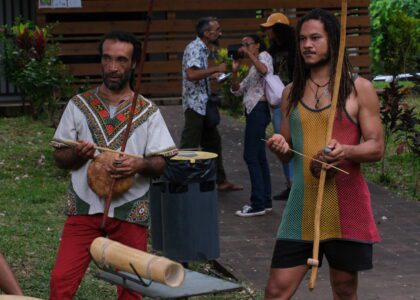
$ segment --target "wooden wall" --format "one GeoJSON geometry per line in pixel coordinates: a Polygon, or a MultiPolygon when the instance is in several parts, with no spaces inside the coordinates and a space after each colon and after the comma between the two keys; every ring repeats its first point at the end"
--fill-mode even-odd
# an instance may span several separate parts
{"type": "MultiPolygon", "coordinates": [[[[336,12],[340,10],[340,0],[313,0],[309,1],[291,0],[214,0],[210,1],[196,0],[155,0],[151,34],[148,51],[148,60],[145,64],[145,73],[142,93],[152,97],[172,97],[181,95],[181,67],[182,53],[186,45],[195,38],[194,28],[197,18],[210,15],[218,17],[222,28],[221,47],[240,42],[244,34],[258,31],[260,23],[264,22],[266,17],[275,10],[288,14],[294,26],[299,17],[309,10],[319,6],[336,12]],[[256,19],[260,15],[264,19],[256,19]]],[[[61,56],[73,74],[79,77],[81,81],[95,83],[100,81],[99,59],[97,46],[99,40],[103,34],[117,28],[129,30],[142,40],[145,27],[145,17],[149,2],[145,0],[82,0],[82,8],[50,9],[37,9],[37,22],[41,24],[59,22],[54,28],[54,34],[61,47],[61,56]]],[[[353,64],[361,75],[369,75],[371,60],[369,56],[370,30],[368,10],[370,0],[349,0],[349,8],[347,44],[353,64]]]]}

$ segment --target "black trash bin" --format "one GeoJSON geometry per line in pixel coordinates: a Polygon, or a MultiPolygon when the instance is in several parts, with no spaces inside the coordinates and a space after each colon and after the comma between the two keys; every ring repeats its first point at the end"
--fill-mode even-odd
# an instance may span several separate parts
{"type": "Polygon", "coordinates": [[[216,182],[216,154],[205,152],[181,151],[178,155],[167,162],[167,166],[164,173],[159,180],[152,183],[150,198],[152,247],[156,250],[161,250],[166,257],[182,262],[214,260],[220,256],[218,225],[218,212],[216,182]]]}
{"type": "Polygon", "coordinates": [[[162,191],[163,183],[160,178],[158,179],[152,179],[149,190],[149,205],[150,209],[151,221],[150,231],[152,243],[152,247],[154,250],[161,251],[163,250],[162,231],[162,207],[162,191]]]}

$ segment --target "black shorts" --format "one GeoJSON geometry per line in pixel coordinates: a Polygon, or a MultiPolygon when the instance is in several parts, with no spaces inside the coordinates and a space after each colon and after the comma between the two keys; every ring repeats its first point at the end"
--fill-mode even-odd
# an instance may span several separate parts
{"type": "MultiPolygon", "coordinates": [[[[319,248],[319,268],[322,264],[322,259],[324,254],[331,268],[343,271],[352,272],[372,269],[372,244],[351,241],[339,240],[332,240],[321,242],[319,248]]],[[[271,266],[271,268],[288,268],[303,265],[307,265],[307,259],[312,257],[312,253],[313,243],[309,242],[285,240],[277,240],[274,251],[271,266]]]]}

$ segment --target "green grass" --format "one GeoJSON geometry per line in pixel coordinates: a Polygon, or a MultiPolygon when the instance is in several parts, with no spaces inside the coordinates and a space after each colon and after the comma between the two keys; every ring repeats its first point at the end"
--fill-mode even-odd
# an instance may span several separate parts
{"type": "Polygon", "coordinates": [[[369,181],[373,182],[386,187],[387,188],[402,196],[420,201],[419,180],[418,175],[420,168],[420,158],[412,154],[408,153],[397,155],[395,153],[395,147],[389,147],[392,148],[387,151],[387,155],[385,159],[385,176],[381,177],[381,162],[366,164],[363,165],[364,174],[369,181]]]}
{"type": "MultiPolygon", "coordinates": [[[[55,130],[40,121],[35,122],[25,116],[16,118],[0,118],[0,246],[0,250],[6,258],[14,271],[20,284],[26,295],[48,300],[49,294],[49,283],[50,273],[55,261],[58,244],[65,218],[63,197],[67,189],[69,178],[68,171],[58,169],[53,162],[52,149],[49,144],[55,130]]],[[[93,300],[116,299],[115,286],[93,277],[97,267],[92,263],[86,274],[76,295],[75,299],[93,300]]],[[[190,298],[211,300],[224,299],[249,299],[245,292],[233,292],[216,296],[203,296],[190,298]]],[[[193,269],[198,270],[205,268],[204,264],[196,264],[193,269]]],[[[262,299],[261,292],[256,291],[256,299],[262,299]]]]}
{"type": "MultiPolygon", "coordinates": [[[[373,85],[376,89],[383,89],[387,87],[389,87],[389,83],[382,81],[372,81],[373,85]]],[[[410,88],[415,86],[415,83],[411,82],[413,81],[408,81],[403,80],[399,81],[399,84],[404,87],[410,88]]]]}
{"type": "MultiPolygon", "coordinates": [[[[49,276],[55,260],[56,251],[65,217],[63,213],[63,203],[62,199],[68,184],[68,172],[56,168],[53,162],[52,151],[48,144],[52,137],[54,130],[41,122],[33,122],[30,118],[23,117],[19,118],[4,118],[0,119],[0,178],[0,249],[14,270],[21,286],[27,295],[47,299],[49,294],[49,276]]],[[[114,298],[115,293],[113,288],[106,283],[93,278],[92,272],[88,272],[75,299],[105,299],[114,298]],[[102,297],[97,296],[97,290],[101,290],[102,297]]]]}

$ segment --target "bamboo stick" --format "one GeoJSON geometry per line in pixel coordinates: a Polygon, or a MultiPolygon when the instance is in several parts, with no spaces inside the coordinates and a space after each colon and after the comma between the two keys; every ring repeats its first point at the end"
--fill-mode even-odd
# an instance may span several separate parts
{"type": "MultiPolygon", "coordinates": [[[[138,158],[143,158],[143,156],[141,155],[132,154],[115,150],[108,148],[102,147],[95,145],[95,149],[119,154],[133,157],[138,158]]],[[[57,138],[53,140],[55,142],[64,144],[70,146],[76,146],[80,144],[80,142],[72,140],[61,139],[57,139],[57,138]]]]}
{"type": "MultiPolygon", "coordinates": [[[[326,166],[328,166],[346,174],[348,175],[350,174],[346,171],[335,166],[322,161],[309,156],[299,152],[290,148],[288,150],[301,156],[306,158],[320,163],[326,166]]],[[[268,140],[262,139],[261,140],[266,142],[268,140]]]]}
{"type": "MultiPolygon", "coordinates": [[[[331,110],[328,123],[326,138],[326,143],[331,139],[335,115],[336,113],[338,98],[341,77],[343,62],[345,49],[346,33],[347,9],[347,0],[341,0],[341,20],[340,41],[337,64],[332,99],[331,110]]],[[[307,265],[312,266],[309,284],[309,289],[312,291],[315,287],[315,283],[317,275],[319,262],[318,259],[321,230],[320,226],[321,218],[321,212],[323,200],[326,174],[325,168],[322,168],[320,177],[319,186],[315,210],[314,223],[314,234],[312,258],[308,258],[307,265]]]]}
{"type": "Polygon", "coordinates": [[[127,246],[115,241],[113,241],[103,237],[97,237],[92,243],[90,247],[90,253],[95,261],[102,266],[107,266],[118,270],[140,275],[144,278],[159,282],[171,287],[179,287],[183,284],[185,277],[185,270],[181,264],[170,260],[164,257],[158,256],[136,249],[127,246]]]}

